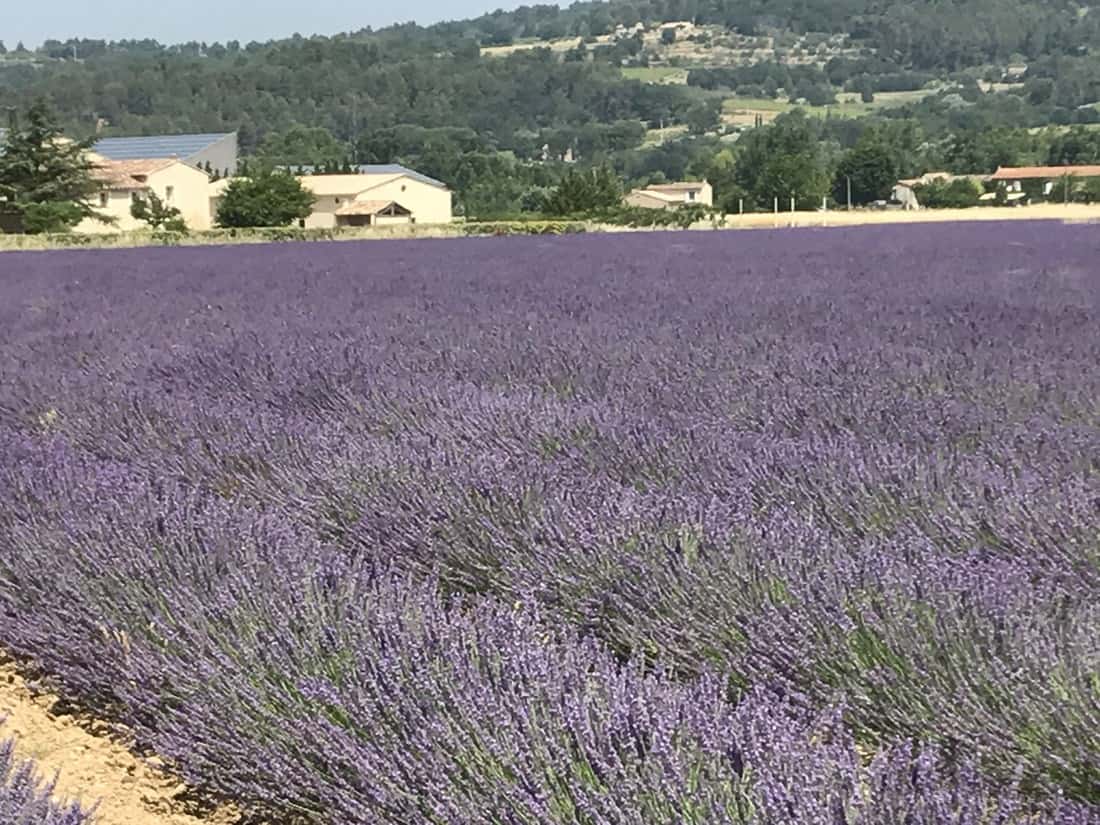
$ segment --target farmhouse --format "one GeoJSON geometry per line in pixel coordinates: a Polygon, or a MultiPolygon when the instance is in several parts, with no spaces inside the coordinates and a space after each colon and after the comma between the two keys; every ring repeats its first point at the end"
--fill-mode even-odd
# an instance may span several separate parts
{"type": "Polygon", "coordinates": [[[1001,167],[989,178],[1006,189],[1008,193],[1021,193],[1029,191],[1046,197],[1056,193],[1056,189],[1069,179],[1083,180],[1100,178],[1100,165],[1009,167],[1001,167]]]}
{"type": "Polygon", "coordinates": [[[891,201],[901,204],[904,209],[915,211],[921,208],[915,189],[920,186],[935,182],[949,182],[953,176],[947,172],[930,172],[915,178],[899,180],[892,190],[891,201]]]}
{"type": "Polygon", "coordinates": [[[92,206],[101,214],[114,220],[109,225],[88,218],[74,229],[82,233],[100,234],[145,228],[145,224],[131,216],[132,203],[153,193],[165,204],[179,210],[189,229],[202,230],[211,228],[211,215],[209,207],[209,176],[202,170],[176,159],[158,158],[110,160],[94,154],[90,157],[97,167],[95,174],[103,186],[97,198],[93,199],[92,206]]]}
{"type": "Polygon", "coordinates": [[[304,187],[312,192],[316,198],[313,214],[301,224],[307,228],[326,228],[346,226],[381,226],[399,224],[441,224],[453,222],[452,194],[446,184],[399,165],[367,165],[359,167],[359,174],[327,175],[303,175],[298,178],[304,187]]]}
{"type": "Polygon", "coordinates": [[[207,134],[173,135],[103,138],[96,142],[92,150],[101,157],[114,161],[157,159],[177,159],[195,167],[207,168],[225,177],[236,173],[238,162],[238,141],[236,132],[207,134]]]}
{"type": "Polygon", "coordinates": [[[890,200],[896,204],[900,204],[903,209],[910,211],[916,211],[924,208],[919,200],[918,189],[923,186],[935,183],[949,184],[961,180],[970,180],[979,187],[989,178],[984,175],[957,175],[942,171],[924,173],[920,177],[899,180],[893,187],[890,200]]]}
{"type": "Polygon", "coordinates": [[[682,182],[653,185],[630,192],[624,199],[624,205],[632,207],[654,209],[673,209],[688,205],[698,204],[709,207],[713,206],[713,187],[706,181],[699,182],[682,182]]]}

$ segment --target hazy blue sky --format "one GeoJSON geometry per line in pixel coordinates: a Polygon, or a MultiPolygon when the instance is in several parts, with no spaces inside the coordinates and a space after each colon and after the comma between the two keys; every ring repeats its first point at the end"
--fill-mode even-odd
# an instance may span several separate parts
{"type": "MultiPolygon", "coordinates": [[[[18,7],[18,13],[0,13],[0,38],[10,47],[22,39],[29,47],[49,38],[66,39],[71,36],[114,39],[152,37],[165,42],[247,40],[261,40],[293,34],[332,33],[411,20],[422,23],[467,17],[502,7],[507,8],[523,4],[518,0],[405,0],[396,3],[377,0],[329,0],[317,3],[300,0],[197,0],[42,0],[38,3],[10,1],[18,7]]],[[[6,5],[10,0],[0,0],[0,5],[6,5]]]]}

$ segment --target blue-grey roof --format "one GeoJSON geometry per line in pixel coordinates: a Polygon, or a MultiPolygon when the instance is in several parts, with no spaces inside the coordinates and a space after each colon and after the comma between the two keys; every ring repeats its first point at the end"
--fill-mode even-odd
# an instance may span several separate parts
{"type": "Polygon", "coordinates": [[[361,174],[402,174],[420,182],[430,185],[442,188],[447,188],[446,184],[440,181],[410,169],[399,164],[369,164],[367,165],[361,165],[357,168],[361,174]]]}
{"type": "Polygon", "coordinates": [[[136,137],[103,138],[95,144],[94,151],[110,160],[122,160],[175,157],[185,159],[200,153],[214,144],[232,136],[232,132],[220,134],[206,134],[136,137]]]}
{"type": "MultiPolygon", "coordinates": [[[[354,167],[354,173],[366,175],[370,174],[379,175],[404,175],[425,184],[440,188],[448,188],[445,183],[399,164],[364,164],[354,167]]],[[[293,165],[282,167],[296,175],[309,175],[317,173],[317,166],[306,164],[304,165],[293,165]]]]}

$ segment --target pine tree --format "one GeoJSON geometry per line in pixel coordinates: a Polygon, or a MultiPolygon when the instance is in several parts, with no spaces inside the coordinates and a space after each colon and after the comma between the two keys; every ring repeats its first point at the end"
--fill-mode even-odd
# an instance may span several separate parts
{"type": "Polygon", "coordinates": [[[584,172],[569,170],[559,185],[546,201],[546,210],[552,214],[561,216],[594,213],[614,208],[621,203],[621,182],[611,169],[605,166],[597,169],[584,172]]]}
{"type": "Polygon", "coordinates": [[[46,104],[38,102],[26,112],[26,126],[17,125],[7,134],[0,158],[0,209],[14,217],[24,230],[31,233],[67,231],[85,219],[108,220],[93,209],[89,201],[102,190],[102,184],[95,177],[96,167],[87,154],[94,140],[74,141],[65,137],[46,104]]]}

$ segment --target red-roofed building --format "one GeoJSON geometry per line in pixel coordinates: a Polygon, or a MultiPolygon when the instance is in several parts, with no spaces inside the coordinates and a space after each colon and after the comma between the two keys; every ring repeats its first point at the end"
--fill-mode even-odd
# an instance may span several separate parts
{"type": "Polygon", "coordinates": [[[1100,179],[1100,165],[1001,167],[989,178],[1010,193],[1027,192],[1031,194],[1057,198],[1058,191],[1063,188],[1066,201],[1070,199],[1073,184],[1083,180],[1100,179]]]}
{"type": "Polygon", "coordinates": [[[1066,176],[1083,178],[1100,177],[1100,165],[1081,165],[1071,166],[1060,166],[1005,167],[1001,167],[992,175],[991,180],[999,181],[1036,180],[1036,179],[1055,180],[1066,176]]]}
{"type": "Polygon", "coordinates": [[[88,219],[76,227],[77,232],[93,234],[135,230],[145,228],[145,224],[132,216],[131,207],[135,201],[147,199],[150,193],[155,194],[165,205],[178,209],[182,218],[189,228],[195,230],[211,229],[212,223],[209,176],[202,170],[176,159],[162,158],[111,160],[93,153],[90,157],[94,165],[93,176],[103,187],[91,204],[98,213],[111,220],[109,224],[88,219]]]}

